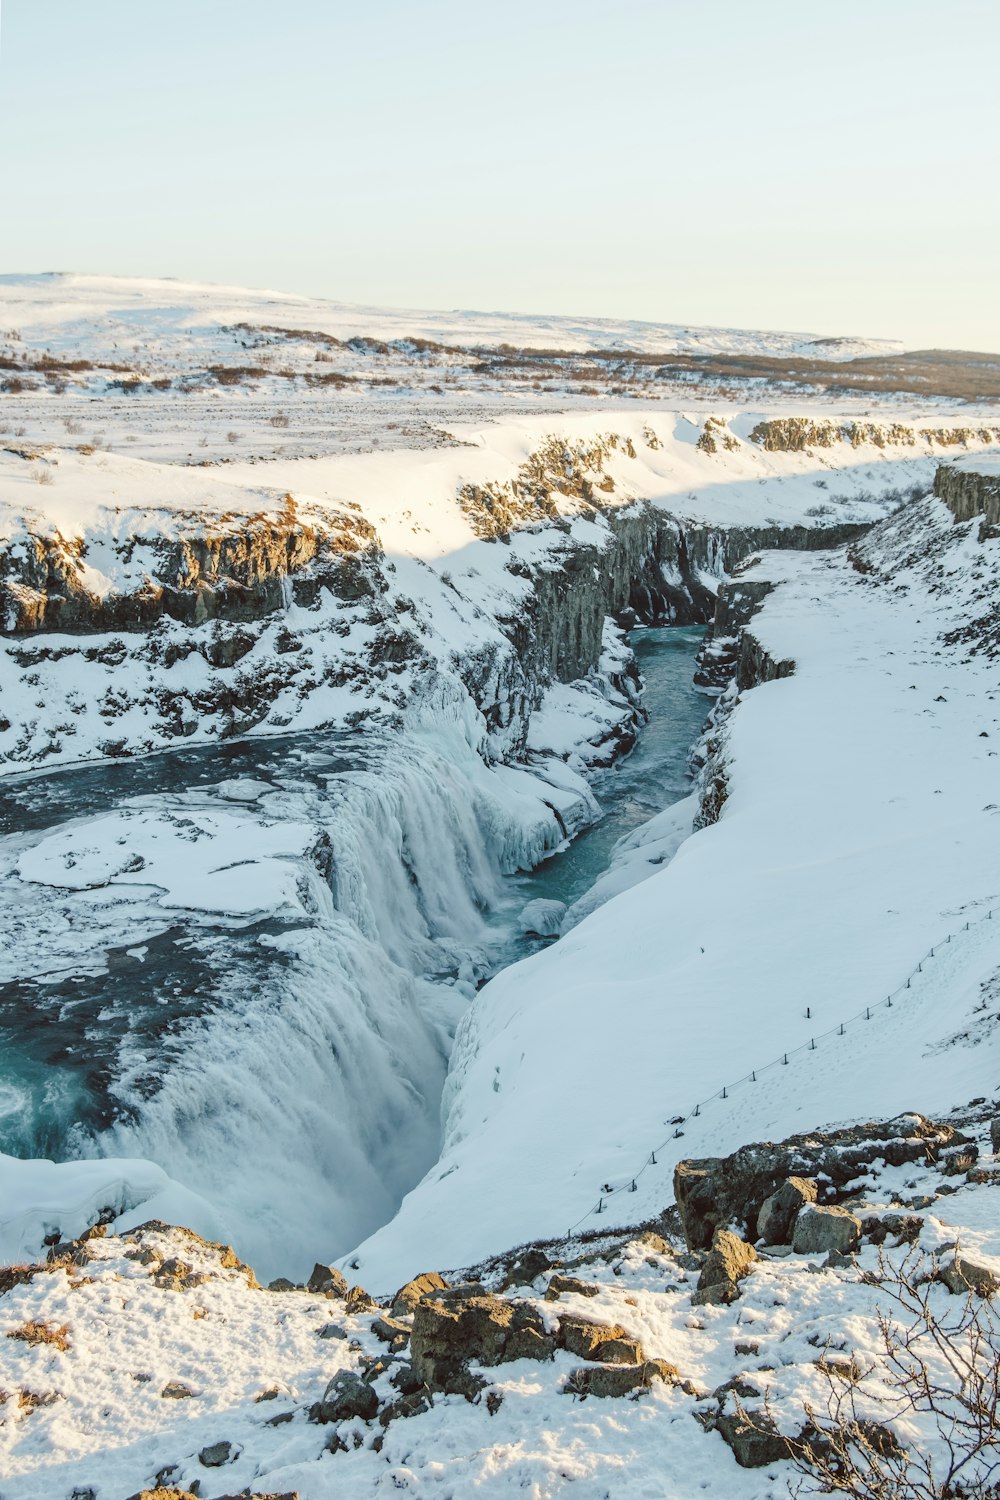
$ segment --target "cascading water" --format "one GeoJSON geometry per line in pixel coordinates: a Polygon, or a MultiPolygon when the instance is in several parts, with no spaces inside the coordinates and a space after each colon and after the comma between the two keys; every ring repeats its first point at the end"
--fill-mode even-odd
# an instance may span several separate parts
{"type": "MultiPolygon", "coordinates": [[[[22,1156],[146,1158],[212,1206],[199,1229],[227,1233],[264,1274],[302,1274],[316,1258],[341,1255],[392,1216],[401,1198],[435,1161],[440,1141],[440,1102],[454,1029],[480,979],[523,951],[514,910],[555,880],[564,899],[574,847],[524,876],[564,842],[563,826],[581,826],[598,811],[584,783],[568,790],[566,767],[533,775],[486,767],[456,727],[382,740],[315,734],[181,752],[127,765],[66,770],[24,782],[1,796],[0,905],[10,939],[0,966],[0,1149],[22,1156]]],[[[672,792],[705,704],[689,685],[698,632],[685,632],[660,652],[642,647],[655,721],[631,759],[599,780],[605,809],[575,876],[581,890],[604,864],[613,840],[672,792]],[[660,657],[680,696],[660,706],[660,657]]]]}

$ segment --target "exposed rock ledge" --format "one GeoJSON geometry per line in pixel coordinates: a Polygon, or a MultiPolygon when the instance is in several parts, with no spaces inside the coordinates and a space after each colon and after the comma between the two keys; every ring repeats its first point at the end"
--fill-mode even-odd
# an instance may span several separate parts
{"type": "Polygon", "coordinates": [[[936,472],[933,493],[946,504],[956,522],[966,522],[981,516],[987,529],[1000,528],[1000,460],[978,460],[974,467],[970,464],[940,465],[936,472]]]}
{"type": "Polygon", "coordinates": [[[0,624],[11,674],[0,720],[0,760],[23,766],[82,756],[142,754],[193,736],[202,738],[294,729],[299,723],[351,725],[368,718],[393,727],[412,704],[444,697],[464,714],[469,699],[483,717],[489,758],[523,759],[530,718],[550,683],[580,683],[621,705],[606,751],[611,756],[632,741],[636,722],[635,687],[626,660],[610,663],[605,634],[609,616],[621,625],[706,622],[716,609],[716,580],[761,548],[813,549],[840,544],[868,529],[862,524],[726,527],[686,522],[649,501],[636,501],[599,478],[554,488],[551,512],[519,517],[545,544],[524,549],[498,531],[475,545],[505,553],[500,582],[475,593],[428,568],[424,602],[401,594],[374,528],[348,504],[316,506],[276,493],[272,509],[251,514],[175,511],[165,531],[164,512],[136,510],[127,524],[107,508],[98,533],[69,538],[33,523],[0,549],[0,624]],[[456,606],[466,622],[459,651],[437,626],[456,606]]]}

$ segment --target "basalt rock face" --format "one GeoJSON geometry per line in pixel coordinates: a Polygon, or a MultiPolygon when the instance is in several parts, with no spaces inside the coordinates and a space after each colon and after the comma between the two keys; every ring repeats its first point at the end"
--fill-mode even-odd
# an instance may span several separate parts
{"type": "Polygon", "coordinates": [[[717,629],[733,633],[736,623],[728,617],[742,592],[754,599],[747,620],[760,602],[743,580],[731,598],[723,581],[727,572],[761,549],[817,550],[844,544],[867,531],[867,524],[848,524],[825,527],[709,527],[683,522],[647,502],[603,512],[601,521],[607,532],[588,545],[567,539],[544,566],[529,567],[513,562],[509,570],[531,580],[531,596],[521,612],[500,622],[527,674],[567,682],[584,676],[595,667],[601,652],[603,622],[608,615],[625,625],[704,624],[717,618],[723,596],[726,600],[724,617],[717,629]],[[719,579],[722,590],[710,586],[706,579],[719,579]]]}
{"type": "Polygon", "coordinates": [[[709,615],[710,627],[699,656],[695,684],[720,693],[734,678],[739,692],[761,683],[790,675],[794,670],[794,661],[773,661],[747,628],[775,586],[772,582],[752,576],[754,555],[768,549],[806,551],[823,550],[849,544],[871,528],[866,524],[849,524],[812,528],[802,527],[734,528],[725,533],[697,534],[698,553],[707,557],[716,572],[735,575],[721,581],[709,615]]]}
{"type": "Polygon", "coordinates": [[[933,493],[946,504],[956,522],[963,522],[982,517],[986,528],[1000,528],[1000,470],[980,472],[944,464],[936,470],[933,493]]]}
{"type": "MultiPolygon", "coordinates": [[[[627,645],[607,625],[702,623],[716,614],[716,580],[760,546],[827,546],[859,528],[716,528],[684,522],[651,503],[608,492],[586,476],[564,502],[574,507],[572,518],[558,512],[530,522],[545,538],[529,563],[512,548],[506,562],[513,587],[478,596],[471,578],[463,583],[463,608],[482,611],[483,631],[454,653],[421,605],[400,594],[373,527],[348,503],[315,508],[286,495],[256,514],[151,511],[148,526],[135,513],[105,509],[100,531],[75,539],[30,527],[0,549],[0,638],[18,692],[7,695],[0,717],[0,759],[23,767],[69,757],[147,753],[185,738],[227,738],[258,730],[294,730],[300,722],[399,726],[412,708],[417,718],[441,700],[461,715],[472,701],[485,722],[484,755],[514,761],[526,754],[530,718],[550,684],[583,681],[610,704],[603,741],[592,740],[591,765],[607,764],[633,744],[643,716],[637,667],[627,645]]],[[[483,539],[499,550],[510,547],[510,535],[498,530],[483,539]]],[[[441,574],[442,591],[455,586],[441,574]]]]}
{"type": "Polygon", "coordinates": [[[199,517],[190,517],[190,527],[175,537],[130,537],[113,545],[120,565],[126,573],[134,562],[138,575],[133,585],[99,593],[89,582],[87,541],[53,534],[28,534],[18,545],[0,552],[0,633],[15,635],[46,631],[69,633],[148,629],[165,616],[195,626],[214,619],[240,621],[256,620],[293,602],[310,605],[324,587],[338,598],[352,602],[374,594],[384,582],[378,567],[381,556],[372,527],[359,516],[335,516],[321,524],[302,521],[291,504],[278,515],[248,517],[214,527],[199,517]]]}

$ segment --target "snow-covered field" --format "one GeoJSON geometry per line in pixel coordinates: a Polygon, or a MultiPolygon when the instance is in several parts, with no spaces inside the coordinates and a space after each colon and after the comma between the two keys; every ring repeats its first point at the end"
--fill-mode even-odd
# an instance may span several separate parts
{"type": "MultiPolygon", "coordinates": [[[[884,339],[706,329],[628,322],[470,313],[427,313],[357,307],[283,294],[172,281],[60,274],[0,277],[0,433],[63,444],[80,443],[168,462],[199,463],[450,445],[452,424],[493,422],[501,415],[606,410],[611,406],[710,411],[743,399],[768,410],[788,409],[780,366],[767,377],[663,370],[657,362],[669,358],[807,358],[835,371],[837,362],[892,353],[899,347],[884,339]]],[[[869,394],[863,380],[856,393],[830,398],[805,390],[805,400],[828,411],[940,414],[948,405],[934,396],[869,394]]]]}
{"type": "Polygon", "coordinates": [[[822,349],[825,358],[853,358],[860,354],[892,352],[902,347],[890,340],[852,337],[831,339],[809,334],[698,328],[625,320],[536,316],[468,311],[429,312],[350,305],[280,292],[155,279],[55,273],[34,276],[0,275],[0,324],[21,334],[21,339],[57,352],[84,346],[95,355],[135,348],[137,339],[183,339],[217,351],[212,335],[218,327],[247,324],[319,331],[343,340],[369,336],[383,340],[429,340],[448,345],[496,347],[507,342],[530,348],[556,347],[574,350],[623,347],[648,352],[721,352],[798,354],[822,349]]]}

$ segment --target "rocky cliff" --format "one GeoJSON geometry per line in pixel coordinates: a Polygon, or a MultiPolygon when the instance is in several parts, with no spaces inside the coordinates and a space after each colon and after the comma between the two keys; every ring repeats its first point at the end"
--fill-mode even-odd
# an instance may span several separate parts
{"type": "Polygon", "coordinates": [[[635,675],[626,653],[607,653],[607,624],[707,623],[714,617],[719,583],[744,559],[763,548],[831,546],[858,536],[866,524],[706,524],[634,491],[646,462],[661,451],[650,430],[645,438],[608,432],[570,439],[548,435],[506,479],[460,484],[435,496],[443,529],[437,567],[409,550],[427,526],[415,520],[402,537],[367,498],[368,515],[353,501],[231,483],[190,468],[142,467],[115,457],[54,450],[4,450],[11,519],[0,552],[0,638],[10,680],[0,715],[0,760],[22,767],[53,759],[145,753],[179,740],[373,721],[391,727],[423,705],[467,719],[488,759],[521,759],[527,747],[529,720],[551,684],[583,683],[591,701],[605,699],[604,726],[585,731],[611,749],[630,743],[638,718],[635,675]],[[441,566],[457,546],[461,571],[441,566]]]}
{"type": "Polygon", "coordinates": [[[262,617],[295,602],[310,604],[324,587],[341,599],[354,600],[374,594],[381,581],[378,568],[381,555],[372,525],[348,511],[310,519],[300,516],[294,497],[288,494],[276,512],[208,519],[195,513],[179,517],[176,533],[164,536],[154,523],[146,535],[131,533],[121,538],[64,537],[59,531],[28,530],[0,552],[0,631],[11,636],[46,631],[78,633],[147,629],[165,617],[196,626],[213,619],[245,621],[262,617]],[[94,551],[110,552],[127,581],[111,588],[96,588],[89,557],[94,551]]]}
{"type": "Polygon", "coordinates": [[[946,504],[956,521],[962,522],[981,517],[988,528],[1000,527],[1000,465],[983,461],[978,467],[951,465],[941,465],[937,471],[934,483],[934,494],[946,504]]]}

